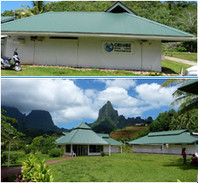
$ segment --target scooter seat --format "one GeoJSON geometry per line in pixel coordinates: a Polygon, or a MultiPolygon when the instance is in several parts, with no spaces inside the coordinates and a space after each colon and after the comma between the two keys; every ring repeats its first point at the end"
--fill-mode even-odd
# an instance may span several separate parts
{"type": "Polygon", "coordinates": [[[4,60],[12,61],[11,60],[11,58],[10,57],[2,56],[0,57],[4,60]]]}

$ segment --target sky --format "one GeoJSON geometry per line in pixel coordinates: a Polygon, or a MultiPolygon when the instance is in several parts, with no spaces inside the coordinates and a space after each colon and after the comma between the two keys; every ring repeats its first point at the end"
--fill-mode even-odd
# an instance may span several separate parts
{"type": "Polygon", "coordinates": [[[160,113],[171,109],[168,105],[173,101],[172,94],[177,88],[176,86],[165,88],[159,86],[167,79],[135,79],[127,78],[125,79],[121,78],[111,79],[107,78],[93,79],[88,79],[52,78],[25,78],[21,79],[13,78],[14,79],[2,78],[1,99],[2,105],[14,107],[18,108],[21,113],[29,114],[33,110],[46,110],[50,113],[54,122],[58,127],[71,128],[82,122],[92,123],[97,119],[99,110],[103,105],[110,101],[115,109],[117,110],[119,115],[124,115],[126,118],[139,116],[144,119],[148,118],[150,115],[154,120],[158,115],[160,113]]]}

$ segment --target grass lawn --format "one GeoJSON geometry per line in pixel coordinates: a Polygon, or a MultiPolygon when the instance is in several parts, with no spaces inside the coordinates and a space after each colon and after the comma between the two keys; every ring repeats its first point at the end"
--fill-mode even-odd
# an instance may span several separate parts
{"type": "Polygon", "coordinates": [[[130,71],[120,70],[109,70],[91,69],[79,69],[67,67],[48,66],[43,67],[41,66],[35,66],[27,65],[23,65],[22,67],[22,71],[18,72],[17,72],[13,70],[1,70],[1,75],[4,76],[138,76],[138,74],[136,74],[130,71]]]}
{"type": "Polygon", "coordinates": [[[181,156],[161,155],[141,154],[137,154],[129,153],[127,154],[114,154],[109,157],[80,157],[50,165],[49,166],[53,175],[55,182],[177,182],[177,178],[178,179],[183,182],[196,182],[197,179],[198,167],[194,167],[189,164],[190,156],[188,159],[188,165],[183,165],[183,160],[181,156]]]}
{"type": "Polygon", "coordinates": [[[169,56],[181,59],[192,61],[197,62],[197,53],[193,53],[183,52],[176,52],[173,54],[172,52],[168,52],[167,56],[169,56]]]}
{"type": "Polygon", "coordinates": [[[181,68],[183,67],[183,73],[185,74],[186,69],[193,66],[181,63],[175,62],[167,60],[163,60],[162,63],[162,70],[163,72],[176,73],[180,73],[181,68]]]}
{"type": "MultiPolygon", "coordinates": [[[[18,163],[16,164],[10,164],[10,167],[18,166],[22,166],[22,162],[26,160],[30,155],[30,154],[25,155],[24,151],[20,150],[18,151],[11,151],[11,157],[13,153],[14,154],[17,154],[18,156],[18,163]]],[[[65,156],[63,157],[49,157],[49,155],[47,154],[42,154],[41,152],[37,152],[36,151],[35,156],[38,160],[39,161],[43,161],[41,160],[45,159],[45,162],[54,160],[66,158],[65,156]]],[[[1,165],[3,166],[7,166],[7,161],[6,164],[1,165]]],[[[6,151],[2,152],[5,153],[9,153],[6,151]]]]}
{"type": "Polygon", "coordinates": [[[152,71],[140,72],[142,71],[136,71],[116,70],[92,69],[74,68],[68,67],[48,66],[22,65],[23,70],[18,72],[17,72],[13,70],[1,70],[1,75],[4,76],[159,76],[174,75],[180,73],[181,66],[182,68],[183,66],[184,70],[189,67],[190,67],[190,65],[164,60],[162,62],[162,69],[163,73],[159,73],[152,71]]]}

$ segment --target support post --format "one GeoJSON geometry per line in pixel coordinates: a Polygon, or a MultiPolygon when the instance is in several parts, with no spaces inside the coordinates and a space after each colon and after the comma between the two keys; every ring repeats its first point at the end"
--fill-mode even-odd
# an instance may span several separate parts
{"type": "Polygon", "coordinates": [[[109,145],[109,157],[111,154],[111,145],[109,145]]]}
{"type": "Polygon", "coordinates": [[[122,153],[122,144],[121,146],[121,155],[122,153]]]}
{"type": "Polygon", "coordinates": [[[70,151],[72,157],[73,148],[72,143],[71,146],[70,151]]]}

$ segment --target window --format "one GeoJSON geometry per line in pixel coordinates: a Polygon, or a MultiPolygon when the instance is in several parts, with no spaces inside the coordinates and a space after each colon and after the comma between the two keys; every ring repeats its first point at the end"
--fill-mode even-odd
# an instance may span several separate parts
{"type": "Polygon", "coordinates": [[[70,152],[71,150],[70,145],[66,145],[66,152],[70,152]]]}
{"type": "Polygon", "coordinates": [[[103,146],[101,145],[90,145],[90,150],[89,148],[90,153],[98,153],[102,151],[103,151],[103,146]]]}

